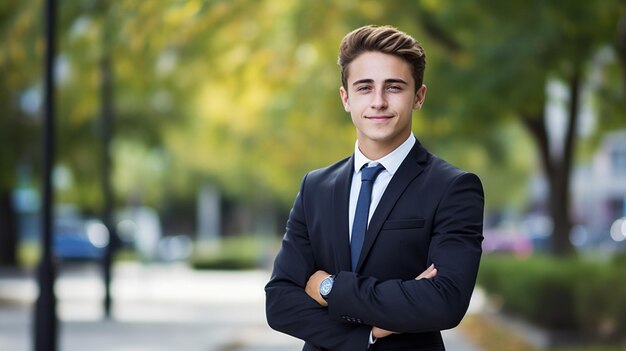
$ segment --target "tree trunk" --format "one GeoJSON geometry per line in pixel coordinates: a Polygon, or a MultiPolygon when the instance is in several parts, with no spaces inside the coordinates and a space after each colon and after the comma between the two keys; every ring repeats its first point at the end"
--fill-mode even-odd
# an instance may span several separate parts
{"type": "Polygon", "coordinates": [[[571,219],[570,210],[570,183],[578,122],[580,99],[581,81],[582,69],[579,63],[575,62],[569,84],[569,91],[568,122],[563,148],[563,152],[560,159],[553,160],[553,173],[550,178],[551,192],[551,201],[550,206],[554,223],[554,232],[552,244],[553,253],[560,256],[574,254],[575,250],[570,240],[570,233],[573,224],[571,219]]]}
{"type": "Polygon", "coordinates": [[[622,72],[623,76],[624,92],[623,90],[624,96],[624,100],[626,103],[626,15],[622,15],[618,22],[617,31],[617,42],[616,46],[618,50],[618,58],[621,64],[622,72]]]}
{"type": "Polygon", "coordinates": [[[550,213],[553,223],[553,232],[551,238],[551,250],[554,255],[559,256],[564,256],[574,254],[575,252],[570,240],[570,233],[572,226],[572,221],[570,217],[570,193],[569,189],[570,169],[566,169],[565,163],[558,160],[553,162],[552,167],[553,171],[548,177],[550,188],[548,203],[550,213]]]}
{"type": "Polygon", "coordinates": [[[0,193],[0,266],[17,266],[17,235],[16,216],[11,197],[11,192],[3,190],[0,193]]]}
{"type": "MultiPolygon", "coordinates": [[[[525,127],[529,131],[537,146],[540,160],[543,168],[544,173],[549,184],[549,188],[547,196],[547,207],[551,218],[553,222],[553,231],[551,237],[550,249],[553,254],[558,256],[562,256],[575,253],[573,247],[569,239],[569,235],[572,225],[569,209],[570,205],[570,197],[569,184],[571,168],[571,161],[573,146],[573,134],[570,135],[569,129],[564,143],[571,143],[572,147],[564,147],[563,158],[553,157],[550,152],[550,146],[547,133],[544,113],[542,111],[540,114],[523,116],[522,120],[525,127]],[[567,156],[571,159],[567,162],[563,162],[567,156]]],[[[570,110],[570,124],[573,127],[571,118],[572,114],[570,110]]]]}
{"type": "MultiPolygon", "coordinates": [[[[110,35],[111,31],[109,21],[104,22],[102,35],[104,52],[100,62],[101,76],[101,138],[102,142],[101,165],[101,186],[103,198],[102,221],[109,231],[109,240],[102,263],[105,295],[103,300],[105,317],[110,319],[112,308],[112,295],[111,291],[112,271],[112,266],[114,257],[119,245],[119,241],[113,217],[114,197],[112,181],[112,167],[111,144],[113,133],[114,114],[113,89],[113,71],[111,54],[110,35]]],[[[105,7],[101,10],[105,13],[109,3],[102,3],[105,7]]]]}
{"type": "Polygon", "coordinates": [[[539,115],[522,117],[524,124],[534,138],[539,150],[540,157],[549,186],[548,203],[549,214],[553,222],[553,230],[551,238],[551,251],[554,255],[561,256],[574,254],[575,250],[570,240],[570,234],[573,224],[570,213],[570,182],[575,145],[579,111],[581,77],[582,73],[581,65],[575,63],[572,75],[569,81],[569,90],[568,123],[561,154],[552,156],[550,152],[548,134],[545,125],[545,116],[543,112],[539,115]]]}

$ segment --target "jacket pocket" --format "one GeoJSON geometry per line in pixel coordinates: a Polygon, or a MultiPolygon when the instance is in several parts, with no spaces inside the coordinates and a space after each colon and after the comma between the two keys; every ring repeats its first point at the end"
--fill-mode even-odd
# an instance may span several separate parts
{"type": "Polygon", "coordinates": [[[415,219],[391,219],[386,221],[383,225],[382,230],[393,230],[406,229],[423,228],[425,224],[425,219],[421,218],[417,218],[415,219]]]}

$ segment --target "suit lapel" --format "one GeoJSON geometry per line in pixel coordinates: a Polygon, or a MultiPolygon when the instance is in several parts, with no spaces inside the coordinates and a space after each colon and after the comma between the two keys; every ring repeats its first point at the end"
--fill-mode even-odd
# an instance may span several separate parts
{"type": "Polygon", "coordinates": [[[354,155],[336,172],[335,184],[333,191],[332,214],[332,223],[334,223],[334,229],[331,240],[334,241],[334,253],[335,263],[337,267],[337,272],[342,271],[351,271],[348,218],[350,189],[354,168],[354,155]]]}
{"type": "Polygon", "coordinates": [[[425,163],[427,159],[427,152],[417,141],[414,146],[394,175],[387,187],[370,221],[366,234],[356,271],[360,270],[380,231],[389,214],[402,194],[410,183],[424,170],[420,163],[425,163]]]}

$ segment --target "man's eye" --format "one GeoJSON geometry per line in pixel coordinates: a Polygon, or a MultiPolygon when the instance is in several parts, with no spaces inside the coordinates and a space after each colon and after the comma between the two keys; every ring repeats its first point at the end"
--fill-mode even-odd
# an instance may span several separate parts
{"type": "Polygon", "coordinates": [[[388,86],[387,89],[391,91],[400,91],[403,89],[399,86],[391,85],[393,86],[388,86]]]}
{"type": "Polygon", "coordinates": [[[357,91],[360,91],[361,92],[370,90],[370,87],[368,86],[359,86],[361,87],[357,87],[357,91]]]}

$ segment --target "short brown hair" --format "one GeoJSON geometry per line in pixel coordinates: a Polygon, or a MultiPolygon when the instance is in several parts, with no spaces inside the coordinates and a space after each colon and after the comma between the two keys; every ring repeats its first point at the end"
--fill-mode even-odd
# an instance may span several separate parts
{"type": "Polygon", "coordinates": [[[421,45],[413,38],[409,35],[391,26],[379,26],[369,25],[357,29],[347,34],[341,42],[339,52],[338,63],[341,67],[341,78],[344,89],[347,89],[347,84],[348,70],[350,63],[363,53],[368,52],[379,52],[396,56],[401,58],[410,65],[413,77],[415,81],[415,90],[419,89],[423,83],[423,78],[425,67],[425,52],[421,45]]]}

